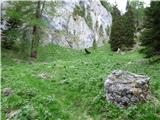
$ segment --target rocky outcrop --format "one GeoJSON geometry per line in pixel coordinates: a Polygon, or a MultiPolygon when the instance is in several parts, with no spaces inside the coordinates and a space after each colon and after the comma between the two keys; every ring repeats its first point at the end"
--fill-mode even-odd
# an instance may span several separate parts
{"type": "Polygon", "coordinates": [[[132,73],[120,70],[115,70],[117,71],[114,71],[110,74],[105,82],[105,84],[106,98],[111,101],[115,103],[119,106],[123,107],[127,107],[131,105],[133,105],[141,101],[143,101],[147,100],[148,95],[149,91],[149,77],[143,75],[139,75],[132,73]]]}
{"type": "Polygon", "coordinates": [[[100,1],[96,0],[80,1],[82,0],[74,0],[72,1],[65,0],[61,1],[57,1],[55,6],[54,9],[54,14],[48,14],[52,11],[50,9],[46,9],[44,15],[43,13],[44,18],[48,21],[48,26],[45,30],[47,34],[42,42],[46,44],[51,43],[57,44],[61,46],[69,47],[77,49],[82,49],[92,47],[94,43],[98,46],[102,46],[103,44],[109,40],[110,33],[111,31],[112,17],[110,13],[101,5],[100,1]]]}

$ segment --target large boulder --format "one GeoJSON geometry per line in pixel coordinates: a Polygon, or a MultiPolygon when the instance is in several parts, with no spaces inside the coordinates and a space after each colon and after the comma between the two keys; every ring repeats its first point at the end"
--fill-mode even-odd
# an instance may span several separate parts
{"type": "Polygon", "coordinates": [[[60,45],[61,46],[70,47],[76,49],[82,49],[92,47],[95,42],[97,46],[101,46],[109,40],[110,33],[111,31],[112,17],[110,13],[104,8],[99,0],[90,0],[86,1],[82,0],[63,0],[61,1],[57,1],[54,7],[54,12],[50,9],[46,9],[44,15],[43,13],[43,17],[47,20],[49,24],[47,28],[45,30],[47,34],[44,39],[43,42],[45,44],[51,43],[60,45]],[[53,12],[55,14],[49,14],[53,12]]]}
{"type": "Polygon", "coordinates": [[[123,107],[127,107],[135,104],[141,101],[143,101],[147,100],[148,95],[149,91],[149,77],[143,75],[139,75],[125,71],[119,70],[115,70],[110,74],[105,82],[105,84],[106,98],[111,101],[115,103],[119,106],[123,107]]]}

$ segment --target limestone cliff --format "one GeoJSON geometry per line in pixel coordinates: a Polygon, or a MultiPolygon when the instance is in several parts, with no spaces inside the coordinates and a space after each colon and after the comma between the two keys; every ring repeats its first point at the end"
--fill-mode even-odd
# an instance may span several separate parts
{"type": "Polygon", "coordinates": [[[96,0],[80,1],[82,0],[65,0],[61,1],[57,1],[55,6],[54,15],[47,14],[51,11],[50,9],[46,10],[44,14],[43,13],[44,18],[48,21],[48,26],[45,30],[47,34],[42,42],[46,44],[51,43],[57,44],[61,46],[70,47],[76,49],[80,49],[92,47],[94,43],[96,46],[101,46],[109,40],[110,32],[111,31],[112,17],[110,13],[101,5],[100,1],[96,0]]]}

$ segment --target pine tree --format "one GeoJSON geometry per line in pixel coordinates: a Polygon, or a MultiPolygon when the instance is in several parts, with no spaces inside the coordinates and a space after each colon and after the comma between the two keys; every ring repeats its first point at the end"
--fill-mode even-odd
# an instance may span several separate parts
{"type": "Polygon", "coordinates": [[[19,42],[20,45],[17,46],[23,46],[18,48],[22,48],[19,50],[23,52],[24,55],[24,48],[26,49],[27,46],[26,45],[27,41],[31,45],[27,47],[32,49],[28,51],[27,50],[28,54],[31,50],[31,55],[33,50],[35,52],[39,44],[39,41],[41,37],[40,35],[42,35],[40,27],[44,25],[44,21],[41,16],[44,6],[44,1],[38,1],[34,2],[30,1],[17,1],[11,2],[13,1],[8,1],[9,7],[5,10],[6,14],[3,18],[7,23],[7,29],[3,30],[2,33],[2,38],[4,42],[2,43],[2,47],[5,47],[6,49],[6,45],[10,47],[11,48],[15,42],[19,42]],[[28,35],[29,35],[29,32],[31,37],[25,36],[28,35]],[[24,44],[25,47],[23,47],[24,44]]]}
{"type": "Polygon", "coordinates": [[[144,46],[144,49],[142,49],[142,52],[146,54],[146,57],[151,57],[155,55],[160,55],[160,2],[158,1],[152,1],[150,5],[150,7],[146,8],[145,15],[146,13],[145,28],[145,29],[142,35],[141,42],[143,43],[140,45],[144,46]]]}
{"type": "Polygon", "coordinates": [[[111,45],[112,52],[113,51],[117,51],[118,49],[119,47],[120,49],[123,48],[124,39],[123,34],[123,28],[124,30],[123,26],[121,14],[116,5],[115,7],[114,5],[112,15],[113,20],[112,22],[111,37],[109,42],[111,45]]]}
{"type": "Polygon", "coordinates": [[[123,17],[124,31],[124,40],[125,38],[124,44],[126,48],[128,48],[133,47],[133,46],[135,42],[134,41],[134,37],[135,27],[134,16],[132,7],[129,2],[128,0],[127,2],[127,4],[126,8],[127,12],[125,13],[123,17]]]}
{"type": "Polygon", "coordinates": [[[102,5],[107,11],[112,12],[113,10],[113,6],[107,1],[109,0],[102,0],[100,1],[102,5]]]}
{"type": "Polygon", "coordinates": [[[133,13],[134,15],[134,19],[137,32],[138,31],[142,29],[144,21],[144,16],[145,18],[144,13],[144,1],[140,0],[134,0],[130,1],[130,3],[131,7],[132,6],[133,13]]]}
{"type": "MultiPolygon", "coordinates": [[[[32,57],[36,58],[37,56],[37,49],[39,44],[40,38],[40,32],[41,32],[40,28],[40,24],[34,24],[32,29],[32,33],[33,37],[32,37],[31,52],[31,57],[32,57]]],[[[44,7],[44,3],[40,2],[42,1],[37,1],[36,10],[34,17],[37,21],[41,21],[42,19],[42,12],[44,7]]]]}

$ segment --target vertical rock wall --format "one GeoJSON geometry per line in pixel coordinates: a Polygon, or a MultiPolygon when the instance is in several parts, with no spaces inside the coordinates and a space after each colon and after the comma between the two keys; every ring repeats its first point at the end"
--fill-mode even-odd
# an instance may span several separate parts
{"type": "Polygon", "coordinates": [[[55,7],[54,16],[48,13],[52,11],[50,9],[46,10],[44,16],[43,14],[44,18],[48,21],[48,26],[45,30],[47,34],[44,39],[43,42],[45,44],[52,43],[57,44],[61,46],[70,47],[76,49],[82,49],[92,47],[94,42],[95,42],[97,46],[101,46],[109,40],[110,32],[111,31],[112,17],[110,13],[101,5],[100,1],[96,0],[81,1],[79,0],[64,0],[62,1],[57,1],[55,7]]]}

